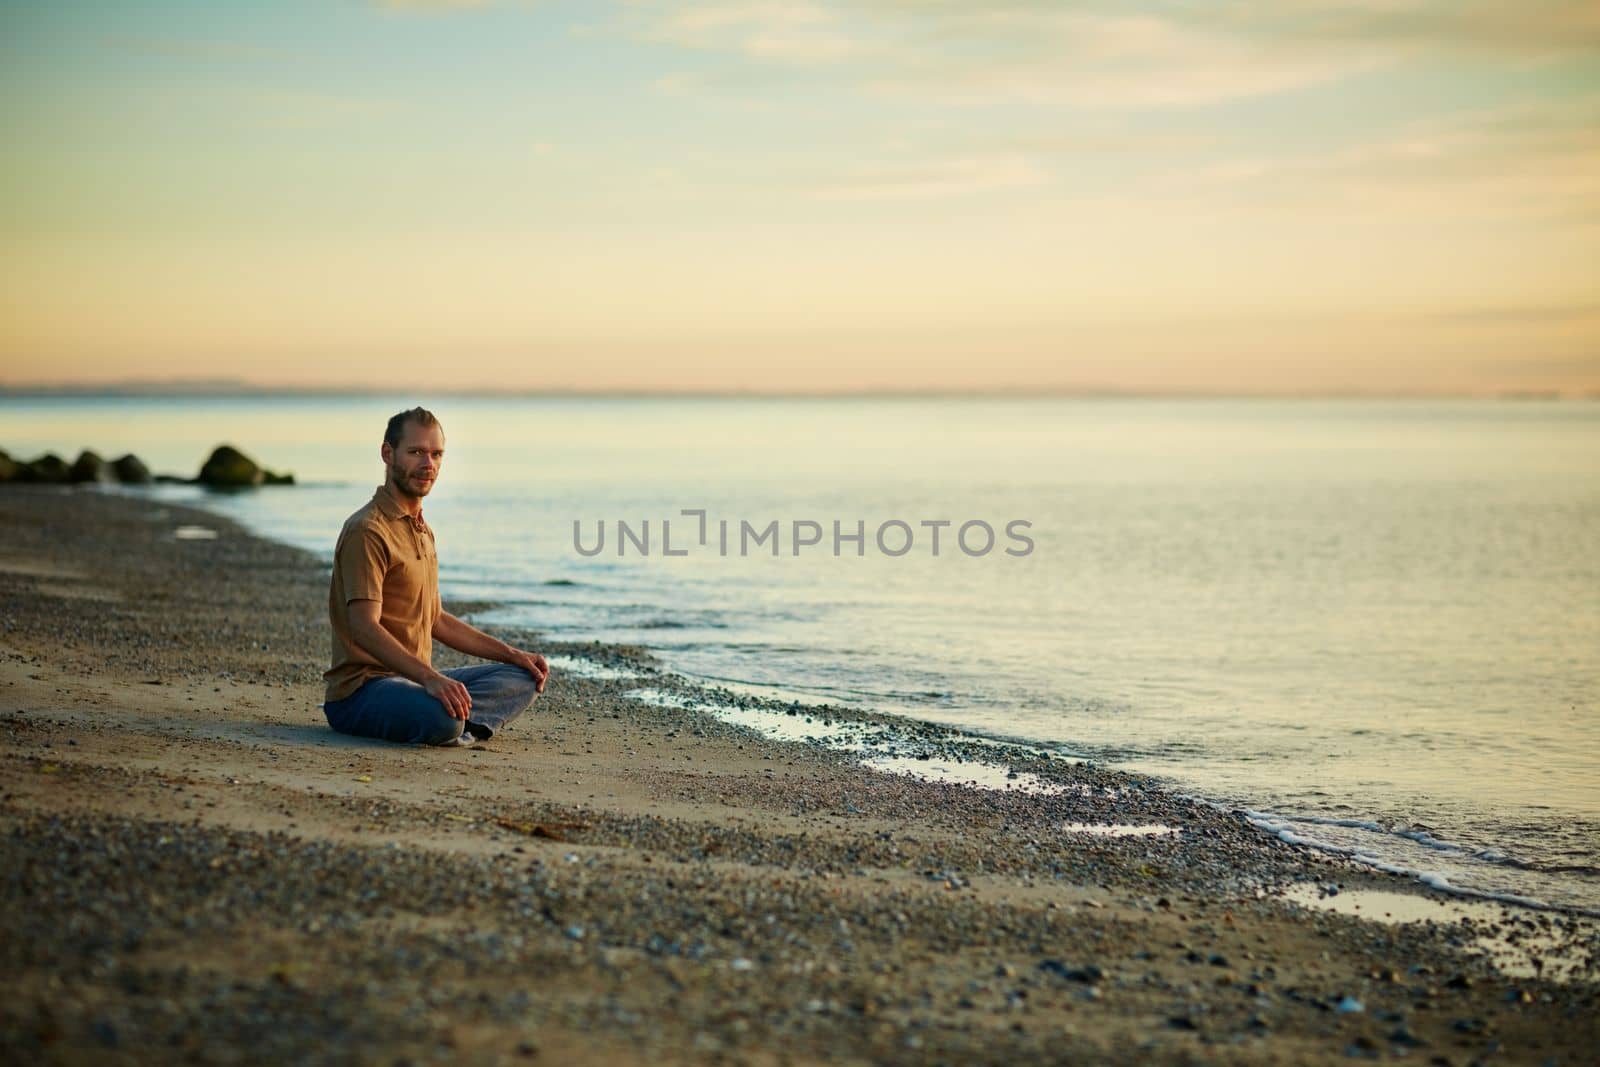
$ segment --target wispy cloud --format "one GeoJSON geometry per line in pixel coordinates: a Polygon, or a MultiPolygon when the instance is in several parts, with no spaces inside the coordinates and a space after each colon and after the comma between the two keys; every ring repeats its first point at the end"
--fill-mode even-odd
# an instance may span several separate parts
{"type": "Polygon", "coordinates": [[[826,76],[887,93],[905,92],[958,103],[982,103],[993,100],[1057,101],[1092,108],[1158,108],[1190,106],[1316,84],[1371,64],[1367,57],[1273,49],[1239,34],[1232,36],[1170,18],[1019,5],[952,7],[872,3],[845,8],[808,1],[793,5],[754,0],[720,3],[697,3],[633,9],[625,20],[637,36],[683,48],[738,57],[759,68],[826,68],[826,76]]]}
{"type": "MultiPolygon", "coordinates": [[[[1297,41],[1322,46],[1353,43],[1383,49],[1490,52],[1528,57],[1593,52],[1600,48],[1600,8],[1588,0],[1226,0],[1208,5],[1162,5],[1146,17],[1193,30],[1206,30],[1228,37],[1278,43],[1297,41]]],[[[858,0],[856,7],[899,17],[966,29],[985,24],[1029,28],[1047,24],[1064,16],[1096,18],[1129,17],[1130,5],[1109,0],[1074,4],[1070,13],[1056,0],[987,0],[981,5],[962,0],[858,0]]]]}
{"type": "Polygon", "coordinates": [[[1200,8],[1170,7],[1133,14],[1125,4],[1063,5],[1049,1],[1008,0],[979,4],[941,0],[869,0],[849,5],[806,0],[791,4],[759,0],[727,0],[630,6],[623,22],[639,37],[694,50],[736,56],[756,66],[827,68],[829,79],[851,79],[860,86],[970,103],[1012,100],[1059,103],[1083,108],[1136,110],[1191,107],[1306,88],[1430,53],[1440,58],[1464,54],[1523,61],[1600,51],[1600,6],[1589,0],[1534,0],[1530,2],[1441,0],[1287,0],[1200,8]]]}
{"type": "Polygon", "coordinates": [[[1589,0],[1279,0],[1267,4],[1236,1],[1206,15],[1237,32],[1267,39],[1351,43],[1413,53],[1474,53],[1522,59],[1535,59],[1600,52],[1600,6],[1589,0]]]}
{"type": "Polygon", "coordinates": [[[1050,177],[1028,158],[1015,156],[977,159],[956,159],[910,164],[875,164],[821,183],[816,191],[819,198],[833,200],[898,199],[926,199],[1043,185],[1050,177]]]}
{"type": "Polygon", "coordinates": [[[1600,161],[1600,96],[1569,101],[1561,108],[1520,104],[1411,122],[1393,133],[1323,153],[1239,158],[1164,179],[1167,187],[1197,194],[1234,186],[1262,207],[1274,202],[1292,204],[1360,205],[1370,212],[1398,212],[1397,217],[1410,219],[1454,214],[1482,221],[1510,217],[1551,222],[1600,222],[1600,183],[1594,178],[1600,161]]]}
{"type": "Polygon", "coordinates": [[[964,96],[978,103],[990,99],[1022,100],[1100,109],[1146,109],[1191,107],[1297,89],[1342,78],[1375,64],[1371,57],[1311,49],[1274,49],[1255,41],[1168,18],[1068,11],[1029,14],[1025,19],[989,15],[951,21],[940,30],[946,38],[954,31],[973,44],[951,56],[934,47],[902,55],[876,79],[880,85],[964,96]]]}
{"type": "Polygon", "coordinates": [[[824,6],[806,2],[770,2],[694,3],[667,11],[650,27],[650,36],[660,41],[695,49],[736,53],[755,60],[804,65],[833,63],[856,55],[860,44],[844,30],[843,19],[824,6]]]}

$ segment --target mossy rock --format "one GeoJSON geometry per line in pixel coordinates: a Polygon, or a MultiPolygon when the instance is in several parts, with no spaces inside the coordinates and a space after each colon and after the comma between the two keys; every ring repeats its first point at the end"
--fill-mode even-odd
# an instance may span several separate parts
{"type": "Polygon", "coordinates": [[[293,484],[292,474],[278,474],[267,470],[231,445],[221,445],[214,450],[203,465],[196,480],[201,484],[217,488],[241,488],[265,485],[293,484]]]}
{"type": "Polygon", "coordinates": [[[128,484],[150,484],[153,480],[151,471],[136,455],[126,454],[113,461],[112,468],[118,481],[128,484]]]}
{"type": "Polygon", "coordinates": [[[116,479],[110,464],[95,452],[84,449],[71,466],[68,473],[69,480],[75,483],[98,482],[111,482],[116,479]]]}
{"type": "Polygon", "coordinates": [[[69,482],[70,467],[62,458],[53,453],[46,453],[23,465],[23,476],[20,480],[37,483],[58,484],[69,482]]]}

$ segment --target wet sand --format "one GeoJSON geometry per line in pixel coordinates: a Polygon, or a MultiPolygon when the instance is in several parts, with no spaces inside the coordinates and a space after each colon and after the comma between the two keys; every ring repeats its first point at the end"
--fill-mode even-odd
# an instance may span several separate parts
{"type": "MultiPolygon", "coordinates": [[[[649,705],[623,696],[641,686],[690,693],[641,650],[519,636],[521,642],[639,677],[589,678],[562,671],[525,718],[479,749],[411,749],[333,735],[320,713],[327,573],[313,556],[253,537],[214,515],[99,490],[0,488],[0,718],[5,754],[0,792],[0,960],[13,988],[0,1011],[0,1052],[8,1062],[728,1062],[732,1063],[1309,1062],[1402,1058],[1416,1062],[1587,1062],[1598,1044],[1594,925],[1559,915],[1499,911],[1472,924],[1386,924],[1312,907],[1328,890],[1399,892],[1426,903],[1426,889],[1268,838],[1243,820],[1100,767],[1033,757],[1012,764],[1058,791],[984,790],[881,773],[817,745],[771,741],[692,709],[649,705]],[[1483,953],[1486,934],[1529,945],[1507,973],[1483,953]],[[1104,836],[1067,831],[1072,824],[1173,827],[1177,832],[1104,836]],[[215,538],[176,535],[186,525],[216,530],[215,538]]],[[[927,727],[929,741],[960,753],[962,740],[927,727]]]]}

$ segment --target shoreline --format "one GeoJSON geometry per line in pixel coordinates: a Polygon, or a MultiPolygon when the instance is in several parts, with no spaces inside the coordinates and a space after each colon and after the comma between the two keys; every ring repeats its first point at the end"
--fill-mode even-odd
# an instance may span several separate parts
{"type": "MultiPolygon", "coordinates": [[[[844,750],[879,770],[916,775],[932,768],[930,780],[958,782],[974,780],[988,788],[1014,788],[1018,779],[1038,781],[1032,772],[1013,768],[1018,759],[1030,765],[1044,755],[1116,769],[1119,763],[1065,741],[987,733],[980,727],[921,718],[916,707],[904,706],[885,710],[858,703],[839,703],[818,692],[677,672],[663,653],[646,645],[627,645],[647,656],[671,683],[670,690],[653,695],[684,702],[679,705],[727,720],[741,721],[774,740],[795,739],[844,750]],[[849,727],[867,724],[883,727],[882,731],[812,729],[812,720],[849,727]],[[778,721],[773,713],[791,715],[791,722],[778,721]]],[[[1393,837],[1417,839],[1413,831],[1398,831],[1370,816],[1362,819],[1283,810],[1265,793],[1222,798],[1178,777],[1129,769],[1128,773],[1168,793],[1192,798],[1222,813],[1242,816],[1261,833],[1343,860],[1381,875],[1407,879],[1426,889],[1467,903],[1486,902],[1588,918],[1600,918],[1600,899],[1567,893],[1532,895],[1509,887],[1462,884],[1448,867],[1416,865],[1416,858],[1374,852],[1368,842],[1346,843],[1316,832],[1330,826],[1359,827],[1383,838],[1379,845],[1394,845],[1393,837]]],[[[1500,850],[1511,851],[1515,845],[1497,841],[1485,853],[1447,839],[1427,842],[1439,851],[1524,870],[1540,870],[1508,855],[1499,861],[1484,859],[1500,850]]],[[[602,671],[612,644],[601,641],[549,643],[571,657],[598,656],[602,671]]],[[[505,605],[486,600],[452,600],[456,614],[495,617],[505,605]]],[[[245,532],[322,557],[314,547],[245,526],[245,532]]],[[[230,514],[208,508],[208,494],[185,505],[244,524],[230,514]]],[[[510,631],[531,632],[511,618],[500,625],[510,631]]],[[[108,489],[141,496],[147,489],[108,489]]],[[[640,676],[641,685],[657,676],[640,676]]]]}
{"type": "MultiPolygon", "coordinates": [[[[1123,773],[1053,758],[1013,766],[1060,791],[980,790],[877,773],[830,747],[770,740],[695,709],[653,706],[625,696],[643,684],[716,694],[661,671],[644,648],[540,641],[541,650],[597,660],[624,678],[562,673],[529,714],[484,749],[445,754],[341,738],[319,721],[327,578],[314,555],[251,535],[222,515],[121,494],[10,487],[0,494],[7,778],[0,814],[8,856],[6,957],[29,991],[6,1012],[0,1048],[62,1061],[113,1048],[136,1060],[192,1025],[192,1055],[215,1057],[260,1017],[279,1020],[257,1053],[374,1059],[373,1047],[415,1058],[517,1059],[528,1042],[546,1054],[607,1054],[622,1061],[724,1057],[736,1062],[1047,1059],[1074,1056],[1110,1061],[1339,1059],[1404,1051],[1542,1060],[1592,1048],[1596,994],[1594,933],[1564,914],[1499,919],[1515,934],[1531,921],[1580,964],[1576,982],[1502,975],[1464,946],[1459,927],[1384,926],[1284,901],[1272,892],[1293,884],[1433,897],[1420,887],[1279,842],[1237,818],[1123,773]],[[392,953],[413,953],[441,986],[478,998],[460,1017],[429,1010],[427,989],[395,972],[392,953]],[[332,1049],[293,1011],[335,986],[350,998],[312,1013],[345,1035],[332,1049]],[[282,914],[216,884],[217,869],[276,894],[282,914]],[[1176,833],[1101,837],[1062,830],[1072,824],[1172,827],[1176,833]],[[434,892],[457,868],[473,872],[469,907],[434,892]],[[46,934],[24,903],[49,899],[67,935],[46,934]],[[221,1022],[193,1018],[206,993],[226,988],[221,1022]],[[374,904],[359,881],[328,873],[364,869],[386,889],[374,904]],[[216,528],[216,539],[175,539],[180,523],[216,528]],[[193,930],[156,921],[186,900],[193,930]],[[284,896],[288,885],[325,904],[315,915],[284,896]],[[247,931],[263,935],[233,957],[220,949],[247,931]],[[338,950],[357,960],[352,977],[339,974],[338,950]]],[[[901,719],[890,725],[951,746],[959,731],[901,719]]]]}

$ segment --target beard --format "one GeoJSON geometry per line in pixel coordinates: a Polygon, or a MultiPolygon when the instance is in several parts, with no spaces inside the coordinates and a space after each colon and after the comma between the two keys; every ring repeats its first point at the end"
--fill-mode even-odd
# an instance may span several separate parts
{"type": "MultiPolygon", "coordinates": [[[[433,486],[433,480],[421,480],[416,474],[408,474],[397,464],[391,463],[389,467],[390,482],[394,485],[397,492],[414,499],[420,499],[426,496],[433,486]]],[[[437,474],[436,470],[431,477],[436,480],[437,474]]]]}

